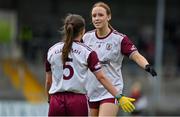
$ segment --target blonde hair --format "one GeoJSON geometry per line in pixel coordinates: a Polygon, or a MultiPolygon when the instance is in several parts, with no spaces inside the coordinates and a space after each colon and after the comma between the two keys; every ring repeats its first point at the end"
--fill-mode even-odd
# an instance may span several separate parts
{"type": "Polygon", "coordinates": [[[105,9],[107,14],[107,15],[111,16],[111,9],[110,8],[106,3],[102,2],[98,2],[94,4],[91,11],[93,10],[93,8],[97,7],[101,7],[105,9]]]}

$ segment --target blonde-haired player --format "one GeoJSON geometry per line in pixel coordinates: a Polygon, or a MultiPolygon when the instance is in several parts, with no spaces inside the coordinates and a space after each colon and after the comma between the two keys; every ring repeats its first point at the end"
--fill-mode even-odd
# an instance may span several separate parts
{"type": "MultiPolygon", "coordinates": [[[[91,13],[92,21],[92,22],[95,28],[95,30],[90,31],[86,33],[83,37],[83,39],[84,43],[97,52],[97,54],[102,65],[102,67],[109,79],[116,88],[120,90],[121,94],[123,90],[123,80],[121,72],[121,68],[124,55],[128,57],[134,61],[141,67],[152,74],[153,76],[157,75],[155,71],[145,58],[138,52],[136,47],[135,46],[129,39],[126,35],[120,33],[112,28],[109,22],[111,19],[111,11],[108,5],[102,2],[98,2],[93,5],[91,13]]],[[[89,73],[88,77],[91,82],[87,84],[88,94],[90,103],[90,111],[92,116],[116,116],[118,112],[118,107],[115,100],[114,96],[112,95],[95,79],[93,74],[89,73]],[[93,80],[91,79],[94,78],[93,80]]],[[[125,112],[124,108],[122,108],[125,112]]],[[[120,104],[122,104],[121,101],[120,104]]]]}

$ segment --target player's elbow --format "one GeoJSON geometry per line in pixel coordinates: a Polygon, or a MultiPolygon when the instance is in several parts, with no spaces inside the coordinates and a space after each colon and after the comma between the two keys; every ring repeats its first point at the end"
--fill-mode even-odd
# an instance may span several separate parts
{"type": "Polygon", "coordinates": [[[46,85],[51,85],[53,83],[49,80],[46,80],[46,85]]]}

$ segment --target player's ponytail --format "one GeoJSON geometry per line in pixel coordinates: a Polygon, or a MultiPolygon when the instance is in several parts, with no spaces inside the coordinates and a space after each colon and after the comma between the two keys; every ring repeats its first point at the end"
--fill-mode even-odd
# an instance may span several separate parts
{"type": "Polygon", "coordinates": [[[64,65],[65,63],[68,59],[68,56],[71,50],[72,46],[72,44],[74,40],[78,35],[79,37],[80,32],[85,28],[85,22],[82,16],[74,14],[69,14],[66,18],[64,24],[64,32],[65,36],[64,45],[62,51],[62,61],[64,65]]]}
{"type": "Polygon", "coordinates": [[[67,61],[69,52],[70,52],[73,41],[73,25],[71,24],[65,24],[65,32],[66,36],[63,48],[62,55],[62,59],[64,65],[66,61],[67,61]]]}

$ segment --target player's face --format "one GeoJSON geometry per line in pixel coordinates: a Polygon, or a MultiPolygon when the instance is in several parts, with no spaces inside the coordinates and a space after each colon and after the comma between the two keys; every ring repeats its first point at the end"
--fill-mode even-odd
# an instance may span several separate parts
{"type": "Polygon", "coordinates": [[[100,29],[105,27],[108,26],[109,17],[106,12],[106,10],[102,7],[94,7],[92,10],[92,15],[91,13],[92,17],[92,22],[96,29],[100,29]]]}

